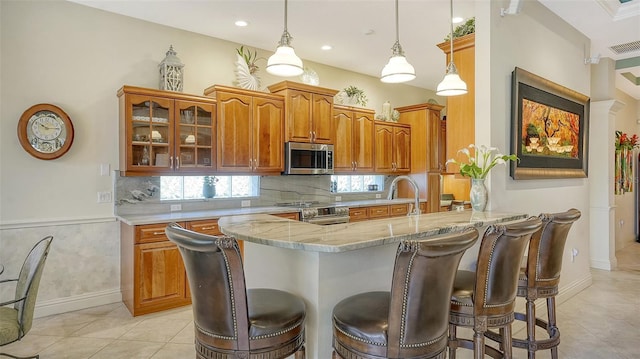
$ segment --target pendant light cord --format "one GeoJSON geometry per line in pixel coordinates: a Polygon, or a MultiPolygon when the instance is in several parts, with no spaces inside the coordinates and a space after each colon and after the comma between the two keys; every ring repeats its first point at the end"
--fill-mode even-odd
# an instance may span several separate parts
{"type": "Polygon", "coordinates": [[[453,51],[453,0],[450,0],[450,25],[451,29],[450,38],[450,52],[451,62],[453,63],[454,60],[453,59],[454,52],[453,51]]]}
{"type": "Polygon", "coordinates": [[[399,14],[398,7],[398,0],[396,0],[395,3],[396,27],[396,42],[399,43],[399,17],[398,12],[399,14]]]}
{"type": "Polygon", "coordinates": [[[288,0],[285,0],[284,23],[284,31],[287,32],[288,32],[287,26],[288,12],[288,0]]]}

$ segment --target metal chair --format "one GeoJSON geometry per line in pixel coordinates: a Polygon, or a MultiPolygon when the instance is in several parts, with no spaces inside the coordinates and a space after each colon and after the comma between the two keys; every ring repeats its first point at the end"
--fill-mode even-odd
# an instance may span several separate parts
{"type": "MultiPolygon", "coordinates": [[[[555,303],[562,266],[562,258],[567,237],[573,223],[581,217],[581,212],[576,209],[569,209],[568,211],[559,213],[543,213],[538,216],[542,221],[542,227],[533,235],[529,245],[526,267],[521,268],[517,292],[517,296],[527,298],[526,313],[515,313],[515,319],[527,322],[527,339],[511,338],[514,347],[528,349],[528,358],[535,358],[536,351],[550,349],[552,359],[558,359],[558,346],[560,342],[560,334],[556,322],[555,303]],[[547,310],[547,320],[536,318],[535,307],[535,299],[546,298],[547,310]],[[536,339],[535,330],[537,325],[547,331],[549,337],[544,339],[536,339]]],[[[487,332],[485,336],[502,344],[504,333],[487,332]]]]}
{"type": "Polygon", "coordinates": [[[266,358],[273,359],[285,358],[295,353],[295,359],[304,359],[305,324],[306,308],[303,300],[289,293],[273,289],[246,289],[242,260],[237,242],[233,237],[205,235],[184,229],[174,222],[166,227],[166,236],[178,246],[186,269],[191,291],[195,331],[195,344],[197,359],[233,359],[237,358],[258,359],[266,358]]]}
{"type": "MultiPolygon", "coordinates": [[[[34,314],[34,310],[40,282],[46,260],[53,237],[47,236],[36,243],[27,256],[21,268],[18,278],[12,279],[0,280],[0,286],[8,283],[15,282],[15,296],[13,300],[0,303],[0,347],[20,340],[31,330],[34,314]]],[[[33,358],[39,358],[39,355],[27,357],[20,357],[1,352],[0,355],[9,357],[22,359],[33,358]]]]}
{"type": "Polygon", "coordinates": [[[519,270],[525,249],[533,233],[539,229],[542,223],[539,218],[531,218],[526,220],[504,225],[492,225],[485,231],[478,254],[477,267],[475,272],[461,270],[457,272],[451,299],[449,326],[449,358],[455,359],[457,347],[461,347],[473,350],[475,359],[483,359],[485,353],[494,358],[504,358],[508,359],[512,358],[511,337],[511,324],[514,319],[514,310],[518,281],[519,270]],[[500,328],[504,333],[503,353],[485,344],[484,335],[488,328],[500,328]],[[457,338],[457,327],[468,327],[474,330],[473,340],[457,338]]]}
{"type": "Polygon", "coordinates": [[[454,277],[463,253],[477,241],[478,233],[474,227],[461,232],[421,241],[408,241],[400,244],[396,256],[390,292],[371,292],[361,293],[347,298],[338,303],[333,310],[333,358],[364,359],[395,358],[444,358],[446,354],[449,305],[454,277]]]}

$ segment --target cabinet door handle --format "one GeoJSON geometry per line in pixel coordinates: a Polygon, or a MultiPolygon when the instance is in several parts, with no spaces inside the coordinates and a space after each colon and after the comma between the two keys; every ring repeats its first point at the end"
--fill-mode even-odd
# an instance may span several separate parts
{"type": "Polygon", "coordinates": [[[180,161],[178,157],[176,157],[176,168],[175,168],[176,170],[180,168],[180,161]]]}
{"type": "Polygon", "coordinates": [[[254,158],[253,161],[253,169],[254,171],[257,170],[257,159],[254,158]]]}
{"type": "Polygon", "coordinates": [[[170,166],[168,167],[173,168],[173,162],[174,158],[172,155],[170,158],[170,166]]]}
{"type": "Polygon", "coordinates": [[[249,168],[252,169],[253,167],[252,163],[253,159],[249,159],[249,168]]]}
{"type": "Polygon", "coordinates": [[[210,230],[217,229],[217,226],[213,225],[215,226],[201,227],[200,230],[210,230]]]}
{"type": "Polygon", "coordinates": [[[163,231],[159,231],[161,232],[152,232],[153,235],[163,235],[166,233],[163,231]]]}
{"type": "Polygon", "coordinates": [[[354,170],[357,170],[357,161],[354,161],[354,170]]]}
{"type": "Polygon", "coordinates": [[[309,133],[310,141],[313,142],[313,131],[310,131],[309,133]]]}

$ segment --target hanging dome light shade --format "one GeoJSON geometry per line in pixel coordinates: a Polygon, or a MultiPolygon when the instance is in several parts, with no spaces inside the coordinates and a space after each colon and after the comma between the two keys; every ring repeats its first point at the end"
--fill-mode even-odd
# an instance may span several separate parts
{"type": "Polygon", "coordinates": [[[451,27],[450,40],[450,61],[447,67],[445,77],[438,85],[435,93],[440,96],[453,96],[465,94],[468,92],[466,83],[461,79],[457,71],[454,61],[453,32],[453,0],[450,0],[450,23],[451,27]]]}
{"type": "Polygon", "coordinates": [[[300,75],[304,72],[302,60],[295,54],[294,48],[288,46],[279,46],[276,51],[268,60],[266,70],[273,75],[287,77],[300,75]]]}
{"type": "Polygon", "coordinates": [[[284,30],[277,48],[276,51],[268,60],[266,68],[267,72],[273,75],[287,77],[301,75],[304,71],[302,60],[296,55],[294,50],[290,43],[292,38],[288,32],[287,27],[287,7],[288,1],[285,0],[284,30]]]}
{"type": "Polygon", "coordinates": [[[465,94],[468,92],[466,83],[461,79],[453,62],[450,62],[447,68],[447,72],[444,78],[438,85],[436,90],[436,94],[440,96],[452,96],[465,94]]]}
{"type": "Polygon", "coordinates": [[[392,56],[382,70],[380,81],[387,83],[399,83],[406,82],[412,80],[416,77],[414,67],[407,61],[405,56],[397,55],[399,56],[392,56]]]}
{"type": "Polygon", "coordinates": [[[414,67],[409,63],[404,55],[404,52],[400,44],[399,39],[398,3],[398,0],[395,1],[396,11],[396,41],[392,48],[393,53],[388,62],[382,70],[380,80],[385,83],[400,83],[413,80],[416,76],[414,67]]]}

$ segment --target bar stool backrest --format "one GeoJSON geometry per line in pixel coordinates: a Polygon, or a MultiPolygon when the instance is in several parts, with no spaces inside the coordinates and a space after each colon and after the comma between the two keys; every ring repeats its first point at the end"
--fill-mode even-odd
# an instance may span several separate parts
{"type": "Polygon", "coordinates": [[[479,251],[476,273],[476,281],[474,295],[474,307],[476,316],[494,315],[513,311],[515,302],[520,267],[526,246],[529,242],[533,233],[540,229],[542,223],[540,219],[534,217],[523,221],[502,225],[493,225],[486,229],[479,251]]]}
{"type": "Polygon", "coordinates": [[[565,212],[557,213],[546,213],[540,214],[538,218],[542,219],[542,228],[533,235],[529,247],[526,273],[527,275],[528,287],[549,287],[558,286],[562,267],[562,261],[563,253],[569,230],[571,229],[573,223],[581,217],[581,211],[572,208],[565,212]]]}
{"type": "Polygon", "coordinates": [[[219,347],[230,346],[229,350],[249,350],[248,317],[245,279],[239,247],[235,238],[226,236],[211,236],[184,229],[177,224],[173,223],[166,228],[166,235],[172,242],[176,243],[181,253],[188,277],[192,298],[192,306],[196,330],[206,334],[212,338],[220,338],[219,347]]]}
{"type": "Polygon", "coordinates": [[[432,345],[433,351],[441,351],[446,347],[449,309],[453,281],[461,258],[465,251],[478,240],[478,231],[474,228],[470,228],[441,237],[436,241],[407,241],[399,245],[394,267],[388,323],[388,358],[411,356],[407,351],[425,349],[425,343],[432,343],[440,341],[442,345],[432,345]]]}

